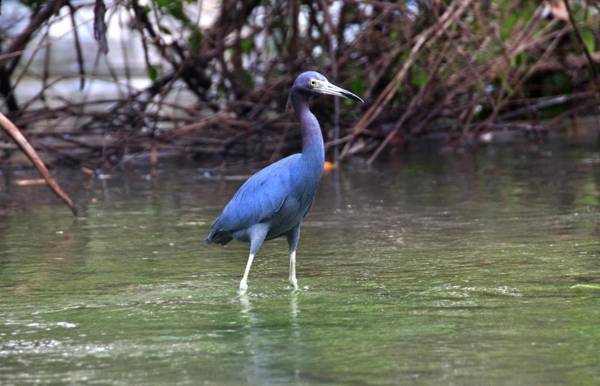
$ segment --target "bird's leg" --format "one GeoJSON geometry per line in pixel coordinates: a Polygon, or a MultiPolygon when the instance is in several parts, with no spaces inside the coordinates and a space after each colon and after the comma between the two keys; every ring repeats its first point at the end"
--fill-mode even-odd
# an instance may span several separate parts
{"type": "Polygon", "coordinates": [[[248,277],[253,261],[255,254],[251,253],[250,252],[248,259],[243,277],[240,283],[240,291],[244,292],[246,291],[248,287],[247,283],[248,277]]]}
{"type": "Polygon", "coordinates": [[[298,289],[297,281],[296,276],[296,252],[298,244],[300,237],[300,224],[299,224],[291,230],[287,235],[287,241],[288,239],[290,257],[289,270],[289,283],[295,290],[298,289]]]}
{"type": "Polygon", "coordinates": [[[269,229],[269,225],[264,223],[260,223],[254,225],[248,229],[249,236],[250,240],[250,251],[249,256],[244,273],[242,280],[240,282],[240,291],[243,292],[247,291],[248,286],[247,282],[249,273],[255,256],[258,251],[262,245],[267,234],[269,229]]]}
{"type": "Polygon", "coordinates": [[[289,278],[289,282],[291,286],[295,289],[297,289],[298,288],[296,275],[295,265],[296,261],[296,252],[295,250],[290,252],[290,257],[289,278]]]}

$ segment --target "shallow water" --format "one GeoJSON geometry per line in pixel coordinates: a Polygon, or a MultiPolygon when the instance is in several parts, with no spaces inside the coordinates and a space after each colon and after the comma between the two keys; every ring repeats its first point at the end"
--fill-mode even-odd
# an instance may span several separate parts
{"type": "Polygon", "coordinates": [[[83,216],[76,220],[40,186],[20,187],[13,183],[20,175],[6,177],[0,187],[0,384],[60,383],[163,384],[294,384],[345,385],[430,384],[544,385],[600,383],[600,154],[597,149],[564,145],[513,149],[489,148],[471,154],[422,157],[414,154],[367,173],[348,166],[338,173],[325,176],[315,204],[304,225],[298,260],[299,292],[287,289],[287,248],[284,239],[267,243],[254,263],[247,296],[239,296],[236,290],[246,260],[247,246],[235,242],[224,248],[200,243],[213,219],[241,181],[206,180],[193,168],[165,168],[151,178],[142,169],[120,172],[107,179],[90,181],[76,173],[60,175],[81,206],[83,216]]]}

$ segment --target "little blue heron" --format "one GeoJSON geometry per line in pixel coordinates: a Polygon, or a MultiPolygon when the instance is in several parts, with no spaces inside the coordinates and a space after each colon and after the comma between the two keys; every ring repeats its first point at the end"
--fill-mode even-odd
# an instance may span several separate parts
{"type": "Polygon", "coordinates": [[[297,282],[295,270],[296,251],[300,236],[300,228],[304,217],[310,208],[323,171],[324,157],[324,144],[319,122],[309,109],[309,100],[311,96],[326,94],[343,97],[357,101],[363,102],[361,98],[354,94],[330,83],[324,76],[317,72],[307,71],[299,75],[292,86],[289,98],[299,121],[302,134],[302,152],[282,159],[264,168],[249,178],[238,190],[211,227],[206,242],[225,245],[233,239],[250,242],[249,256],[239,290],[244,292],[248,287],[248,276],[254,258],[265,240],[286,236],[289,246],[289,281],[292,288],[297,289],[297,282]]]}

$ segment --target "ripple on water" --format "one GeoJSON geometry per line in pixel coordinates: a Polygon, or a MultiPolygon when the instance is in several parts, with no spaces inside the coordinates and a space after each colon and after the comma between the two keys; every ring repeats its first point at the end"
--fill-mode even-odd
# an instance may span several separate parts
{"type": "Polygon", "coordinates": [[[600,384],[598,355],[600,306],[598,287],[600,252],[598,210],[598,175],[590,165],[597,157],[597,151],[542,159],[525,155],[463,157],[425,160],[369,173],[341,169],[339,184],[326,176],[313,209],[305,221],[298,257],[298,279],[304,290],[291,292],[287,283],[288,258],[286,240],[267,243],[256,259],[250,277],[250,290],[243,296],[236,291],[246,261],[247,245],[232,243],[224,248],[200,244],[207,228],[239,183],[199,182],[183,170],[160,173],[150,182],[137,177],[109,179],[103,188],[92,184],[81,196],[97,200],[83,209],[87,216],[74,222],[60,206],[36,205],[32,211],[2,209],[0,234],[0,384],[42,383],[178,384],[413,384],[600,384]]]}

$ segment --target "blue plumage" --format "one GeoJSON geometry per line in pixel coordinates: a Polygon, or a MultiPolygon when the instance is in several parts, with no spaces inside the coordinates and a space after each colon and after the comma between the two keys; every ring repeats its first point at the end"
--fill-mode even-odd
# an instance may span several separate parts
{"type": "Polygon", "coordinates": [[[306,212],[313,198],[318,178],[312,178],[310,182],[301,178],[304,171],[302,156],[297,153],[268,166],[255,174],[242,185],[215,222],[208,237],[209,240],[230,240],[234,238],[244,241],[250,241],[246,231],[252,224],[270,222],[270,227],[266,239],[271,239],[282,235],[295,226],[306,212]]]}
{"type": "Polygon", "coordinates": [[[292,155],[276,162],[261,170],[248,179],[239,189],[212,226],[207,237],[208,242],[226,244],[232,239],[250,242],[250,254],[244,275],[239,288],[244,291],[247,287],[247,278],[253,259],[265,240],[286,236],[290,247],[290,284],[297,289],[297,282],[295,272],[295,258],[302,220],[310,208],[323,170],[324,154],[324,146],[320,126],[315,116],[309,111],[308,100],[311,95],[327,94],[342,96],[363,102],[359,97],[328,82],[325,77],[313,70],[301,74],[295,81],[290,93],[290,99],[300,123],[303,144],[301,153],[292,155]]]}

